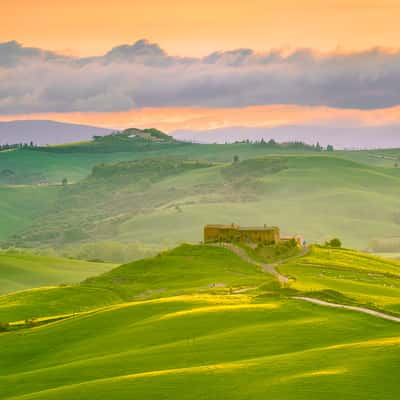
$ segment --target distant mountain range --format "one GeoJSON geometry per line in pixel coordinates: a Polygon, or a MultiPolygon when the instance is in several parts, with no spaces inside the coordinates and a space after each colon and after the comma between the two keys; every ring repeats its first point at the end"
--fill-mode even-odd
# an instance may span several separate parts
{"type": "Polygon", "coordinates": [[[94,135],[101,136],[108,134],[113,130],[91,126],[57,122],[48,120],[22,120],[20,121],[0,122],[0,145],[22,143],[28,143],[32,142],[36,145],[60,144],[88,140],[94,135]]]}
{"type": "Polygon", "coordinates": [[[262,139],[266,141],[273,139],[278,142],[301,141],[310,144],[315,144],[318,142],[324,146],[330,144],[339,149],[363,149],[386,148],[400,148],[400,125],[366,126],[328,126],[306,125],[296,125],[290,126],[286,126],[272,127],[229,127],[202,131],[184,130],[179,130],[172,132],[172,136],[176,139],[201,143],[219,143],[232,142],[244,140],[258,141],[262,139]]]}

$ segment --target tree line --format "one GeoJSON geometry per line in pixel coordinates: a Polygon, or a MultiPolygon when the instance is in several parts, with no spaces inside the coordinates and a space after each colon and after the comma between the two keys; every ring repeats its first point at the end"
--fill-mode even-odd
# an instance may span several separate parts
{"type": "Polygon", "coordinates": [[[37,147],[36,143],[35,145],[32,141],[28,143],[5,144],[1,145],[0,146],[0,151],[10,150],[12,149],[31,148],[37,147]]]}
{"type": "Polygon", "coordinates": [[[304,142],[300,141],[294,141],[283,143],[277,142],[273,139],[266,141],[262,138],[259,140],[251,140],[249,139],[238,141],[233,142],[233,144],[255,144],[262,145],[270,147],[276,147],[302,149],[306,149],[318,151],[334,151],[333,145],[328,144],[325,148],[318,142],[315,144],[308,144],[304,142]]]}

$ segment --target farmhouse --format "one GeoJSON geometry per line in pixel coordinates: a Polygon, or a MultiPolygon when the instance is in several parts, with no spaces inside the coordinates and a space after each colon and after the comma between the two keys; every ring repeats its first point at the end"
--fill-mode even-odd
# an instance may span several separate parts
{"type": "Polygon", "coordinates": [[[261,227],[241,227],[235,224],[229,225],[206,225],[204,228],[204,242],[221,241],[239,241],[272,244],[277,244],[280,240],[280,232],[278,227],[269,227],[265,225],[261,227]]]}
{"type": "Polygon", "coordinates": [[[303,242],[302,238],[300,236],[288,237],[281,237],[279,228],[274,226],[248,227],[244,227],[234,224],[227,225],[215,224],[209,224],[204,227],[204,242],[228,242],[237,241],[268,244],[276,244],[290,240],[295,240],[297,244],[301,246],[303,242]]]}

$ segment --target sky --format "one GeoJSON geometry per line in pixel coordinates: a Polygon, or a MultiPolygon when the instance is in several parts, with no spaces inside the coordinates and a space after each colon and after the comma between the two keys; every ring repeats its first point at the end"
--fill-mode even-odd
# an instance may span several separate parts
{"type": "Polygon", "coordinates": [[[154,126],[167,131],[184,128],[203,129],[231,126],[273,126],[291,123],[368,124],[399,123],[400,87],[400,31],[398,27],[400,4],[397,0],[332,0],[230,1],[150,0],[146,1],[62,0],[0,0],[1,13],[0,36],[0,120],[25,119],[52,119],[120,128],[131,126],[154,126]]]}
{"type": "Polygon", "coordinates": [[[132,43],[135,39],[144,38],[157,42],[171,54],[185,56],[203,56],[213,51],[244,47],[252,48],[260,51],[272,48],[291,47],[309,47],[322,50],[333,50],[339,47],[351,50],[359,50],[377,46],[397,47],[400,40],[398,25],[400,6],[399,0],[252,0],[204,0],[200,1],[186,0],[149,0],[145,1],[125,0],[1,0],[1,13],[0,36],[4,41],[17,40],[28,46],[40,47],[55,51],[75,54],[80,56],[99,55],[120,43],[132,43]]]}

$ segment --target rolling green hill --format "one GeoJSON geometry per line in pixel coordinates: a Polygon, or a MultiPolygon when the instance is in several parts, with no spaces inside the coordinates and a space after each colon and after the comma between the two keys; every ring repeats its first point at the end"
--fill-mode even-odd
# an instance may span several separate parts
{"type": "Polygon", "coordinates": [[[0,296],[0,321],[8,321],[42,317],[53,315],[84,311],[98,307],[129,301],[135,301],[154,298],[197,293],[226,293],[249,286],[256,286],[273,282],[272,278],[264,274],[261,269],[245,262],[225,249],[201,246],[183,245],[156,257],[140,260],[120,266],[107,273],[88,279],[78,285],[70,285],[59,288],[48,288],[23,291],[0,296]]]}
{"type": "Polygon", "coordinates": [[[161,157],[172,157],[215,162],[230,162],[236,154],[242,160],[267,156],[276,154],[280,155],[301,154],[311,155],[316,153],[331,156],[348,159],[368,165],[389,168],[393,168],[400,157],[400,150],[396,149],[382,150],[319,152],[314,147],[295,143],[282,144],[254,143],[219,144],[199,144],[179,142],[159,131],[154,129],[147,129],[141,130],[132,128],[125,131],[102,137],[95,137],[92,141],[34,148],[26,148],[9,151],[0,151],[0,184],[37,184],[43,182],[51,184],[60,184],[63,178],[67,178],[69,182],[75,182],[85,178],[90,172],[93,166],[102,163],[107,163],[128,160],[137,160],[145,158],[154,159],[161,157]]]}
{"type": "MultiPolygon", "coordinates": [[[[313,147],[295,144],[277,145],[243,143],[222,145],[214,144],[195,144],[175,141],[167,135],[154,129],[130,129],[107,136],[96,137],[91,141],[61,145],[21,149],[9,151],[0,151],[0,184],[36,184],[44,182],[51,184],[60,184],[63,178],[67,178],[69,182],[75,182],[84,178],[90,174],[92,167],[98,164],[130,160],[153,159],[169,157],[189,159],[194,160],[228,162],[236,155],[244,159],[276,154],[312,154],[317,152],[313,147]]],[[[365,160],[378,161],[383,159],[364,157],[365,160]]]]}
{"type": "Polygon", "coordinates": [[[112,269],[116,265],[112,264],[88,262],[61,258],[40,256],[24,254],[9,254],[0,252],[0,294],[42,286],[49,286],[63,284],[69,284],[79,282],[90,276],[112,269]]]}
{"type": "MultiPolygon", "coordinates": [[[[31,295],[25,306],[25,312],[41,311],[43,316],[56,317],[80,305],[82,313],[34,328],[1,333],[0,384],[3,399],[108,399],[155,398],[174,399],[178,390],[180,399],[260,398],[289,399],[383,399],[398,399],[400,388],[396,374],[400,353],[399,324],[353,311],[318,306],[291,298],[296,293],[309,293],[314,287],[308,274],[299,274],[292,285],[304,284],[304,292],[279,287],[274,278],[225,249],[216,247],[184,245],[157,257],[128,264],[75,286],[53,289],[59,298],[46,299],[47,292],[42,290],[25,291],[31,295]],[[106,305],[106,293],[115,295],[106,305]],[[81,291],[79,298],[72,295],[72,290],[81,291]]],[[[352,269],[357,276],[328,280],[323,284],[349,296],[348,284],[372,273],[396,275],[400,264],[351,251],[314,248],[307,256],[289,261],[279,269],[290,268],[291,276],[296,268],[313,271],[319,265],[352,269]]],[[[1,297],[1,320],[5,321],[6,315],[23,318],[20,293],[1,297]]],[[[374,284],[384,289],[386,281],[377,278],[374,284]]]]}
{"type": "Polygon", "coordinates": [[[60,247],[94,241],[116,240],[124,242],[137,242],[164,247],[170,247],[182,241],[201,241],[202,226],[207,223],[227,223],[238,222],[242,225],[256,225],[262,223],[280,226],[284,234],[302,234],[308,242],[321,242],[332,236],[339,236],[348,247],[366,248],[371,240],[376,238],[395,237],[399,230],[398,210],[399,206],[400,170],[373,166],[322,154],[303,155],[278,155],[255,159],[247,159],[237,163],[213,163],[197,161],[184,161],[174,158],[148,159],[102,165],[95,168],[89,177],[77,184],[56,189],[56,199],[36,221],[32,218],[31,225],[12,232],[17,236],[12,239],[8,234],[8,243],[19,246],[53,246],[60,247]]]}
{"type": "MultiPolygon", "coordinates": [[[[0,219],[5,222],[0,225],[0,240],[3,246],[54,247],[63,256],[67,247],[72,255],[78,254],[80,245],[111,241],[137,244],[144,247],[170,248],[183,241],[200,241],[202,226],[207,223],[273,224],[280,226],[285,234],[298,233],[304,235],[308,242],[321,242],[332,236],[339,236],[347,247],[366,249],[372,240],[383,242],[399,236],[399,190],[400,169],[393,166],[400,155],[399,150],[349,151],[319,152],[314,147],[297,144],[242,143],[221,145],[211,144],[206,145],[178,142],[154,129],[139,130],[131,129],[108,136],[95,138],[89,142],[0,152],[0,219]],[[239,157],[239,162],[232,164],[234,155],[239,157]],[[171,164],[185,167],[171,170],[171,164]],[[69,185],[60,185],[64,177],[69,185]]],[[[127,258],[122,257],[115,261],[121,262],[127,258]]],[[[400,247],[390,251],[399,252],[400,247]]]]}

